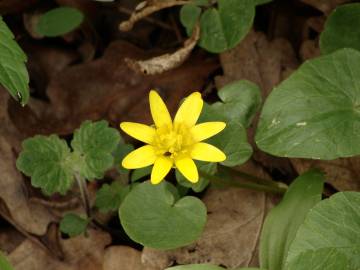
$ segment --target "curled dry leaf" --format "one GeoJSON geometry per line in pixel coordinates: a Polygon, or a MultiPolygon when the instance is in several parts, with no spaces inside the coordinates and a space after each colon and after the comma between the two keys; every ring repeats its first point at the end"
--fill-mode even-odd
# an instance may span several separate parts
{"type": "Polygon", "coordinates": [[[333,9],[337,6],[344,3],[352,1],[350,0],[301,0],[302,2],[311,6],[319,10],[328,15],[329,14],[330,14],[333,9]]]}
{"type": "Polygon", "coordinates": [[[138,5],[135,10],[127,21],[122,22],[119,26],[120,31],[130,31],[133,27],[136,22],[148,16],[153,13],[161,10],[167,8],[169,8],[174,6],[183,5],[187,4],[190,1],[175,0],[165,1],[161,0],[157,0],[155,1],[151,1],[139,3],[142,5],[138,5]]]}
{"type": "MultiPolygon", "coordinates": [[[[236,188],[229,189],[212,189],[208,190],[203,199],[208,209],[208,220],[204,231],[202,237],[193,244],[189,246],[174,250],[168,251],[161,251],[145,248],[142,255],[142,259],[145,264],[152,266],[157,270],[161,270],[174,264],[209,263],[217,265],[222,265],[228,268],[232,268],[252,266],[257,266],[258,242],[263,221],[269,208],[273,206],[273,196],[264,194],[266,193],[236,188]]],[[[259,168],[249,162],[244,168],[246,172],[265,177],[265,173],[259,168]]]]}
{"type": "Polygon", "coordinates": [[[196,45],[200,37],[200,29],[198,24],[194,29],[191,37],[184,42],[184,46],[175,52],[171,54],[166,54],[159,56],[146,60],[137,60],[126,58],[125,60],[129,67],[133,69],[134,71],[142,73],[148,75],[160,74],[164,72],[168,71],[181,65],[189,56],[191,52],[196,45]]]}
{"type": "Polygon", "coordinates": [[[80,236],[66,240],[60,240],[60,244],[64,252],[64,259],[61,261],[49,255],[49,253],[45,251],[37,245],[27,239],[13,251],[9,256],[10,263],[18,270],[81,270],[85,269],[90,270],[97,270],[102,268],[105,246],[111,242],[110,236],[106,233],[93,230],[88,230],[88,237],[80,236]]]}

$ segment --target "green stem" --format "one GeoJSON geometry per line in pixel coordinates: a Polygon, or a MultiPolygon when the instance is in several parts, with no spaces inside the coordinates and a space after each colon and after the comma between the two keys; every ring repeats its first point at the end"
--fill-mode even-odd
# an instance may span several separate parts
{"type": "Polygon", "coordinates": [[[268,192],[278,194],[283,194],[286,192],[286,188],[285,188],[278,186],[265,185],[249,182],[242,182],[225,178],[221,178],[217,176],[208,174],[202,171],[200,171],[200,175],[210,180],[211,183],[216,184],[222,186],[233,187],[250,189],[260,191],[268,192]]]}
{"type": "Polygon", "coordinates": [[[77,174],[75,176],[77,183],[79,187],[80,192],[83,205],[84,209],[86,213],[87,218],[90,219],[92,215],[91,212],[90,202],[89,198],[88,191],[86,184],[86,182],[84,178],[77,174]]]}
{"type": "Polygon", "coordinates": [[[265,179],[246,173],[229,167],[221,166],[221,168],[229,172],[232,175],[241,178],[251,181],[253,181],[263,185],[270,186],[277,188],[283,188],[287,189],[287,185],[285,183],[274,181],[269,179],[265,179]]]}

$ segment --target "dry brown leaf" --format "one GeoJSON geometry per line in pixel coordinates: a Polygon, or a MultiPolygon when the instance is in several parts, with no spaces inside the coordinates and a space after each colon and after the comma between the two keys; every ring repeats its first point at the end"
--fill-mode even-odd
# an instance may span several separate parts
{"type": "Polygon", "coordinates": [[[102,270],[120,270],[118,269],[125,270],[156,270],[145,265],[141,261],[141,252],[130,247],[126,246],[112,246],[107,248],[105,252],[104,261],[102,270]]]}
{"type": "Polygon", "coordinates": [[[10,262],[16,270],[85,270],[97,270],[102,269],[103,260],[105,251],[104,250],[105,246],[109,244],[111,240],[109,235],[106,233],[94,230],[88,230],[88,237],[80,236],[66,240],[61,240],[60,243],[64,252],[64,260],[59,260],[51,256],[45,251],[37,245],[27,239],[9,255],[10,262]]]}
{"type": "MultiPolygon", "coordinates": [[[[254,266],[258,266],[258,241],[263,221],[269,208],[273,205],[272,200],[274,197],[265,193],[242,189],[232,188],[230,189],[211,189],[207,191],[203,200],[207,207],[208,213],[208,220],[202,237],[193,244],[186,247],[170,251],[161,251],[145,248],[142,255],[142,262],[158,270],[162,270],[167,267],[173,264],[209,263],[217,265],[222,265],[228,268],[254,266]]],[[[249,163],[241,168],[246,172],[265,177],[263,172],[252,164],[249,163]]]]}
{"type": "Polygon", "coordinates": [[[151,75],[160,74],[180,66],[190,55],[193,49],[196,45],[200,37],[200,29],[198,25],[194,29],[191,37],[184,42],[184,46],[175,52],[171,54],[166,54],[154,57],[150,59],[146,60],[137,60],[126,58],[125,60],[129,66],[131,68],[135,71],[147,75],[151,75]]]}
{"type": "Polygon", "coordinates": [[[326,14],[330,14],[333,9],[337,6],[344,3],[350,2],[352,0],[300,0],[304,3],[310,5],[326,14]]]}
{"type": "Polygon", "coordinates": [[[150,122],[150,114],[148,108],[148,92],[152,89],[157,89],[165,99],[171,111],[175,111],[179,101],[191,92],[202,89],[209,76],[218,66],[215,58],[205,58],[199,55],[194,55],[180,67],[157,76],[146,76],[135,73],[124,63],[124,58],[128,57],[135,58],[146,58],[145,53],[128,43],[118,41],[111,44],[102,58],[91,62],[68,67],[57,73],[57,76],[52,78],[46,91],[51,103],[39,102],[34,99],[30,100],[29,105],[22,109],[14,103],[10,108],[11,118],[17,128],[26,136],[32,136],[36,134],[47,134],[51,133],[64,134],[69,134],[79,127],[82,121],[88,120],[106,119],[117,126],[121,120],[150,122]]]}
{"type": "Polygon", "coordinates": [[[309,169],[314,167],[320,169],[325,172],[326,176],[326,181],[335,188],[339,191],[360,191],[360,183],[359,179],[360,171],[360,158],[358,157],[339,159],[328,161],[313,160],[297,159],[291,159],[292,163],[300,175],[309,169]]]}

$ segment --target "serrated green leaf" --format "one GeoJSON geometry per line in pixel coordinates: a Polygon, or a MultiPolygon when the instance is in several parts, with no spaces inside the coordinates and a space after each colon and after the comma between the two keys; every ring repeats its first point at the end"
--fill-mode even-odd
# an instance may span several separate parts
{"type": "Polygon", "coordinates": [[[307,214],[314,205],[320,201],[324,182],[324,175],[317,171],[310,171],[298,177],[289,187],[281,202],[277,206],[272,209],[266,218],[263,227],[260,239],[260,266],[265,269],[270,270],[275,270],[284,269],[285,262],[290,245],[295,237],[299,227],[303,222],[307,214]]]}
{"type": "Polygon", "coordinates": [[[94,122],[86,121],[82,123],[81,127],[74,132],[74,137],[71,143],[71,145],[74,151],[74,154],[78,156],[77,168],[76,169],[80,174],[83,177],[88,180],[98,179],[102,178],[106,170],[110,169],[114,165],[114,160],[112,153],[116,148],[120,140],[119,132],[116,129],[108,127],[108,123],[105,121],[94,122]]]}
{"type": "Polygon", "coordinates": [[[135,182],[146,176],[150,175],[151,174],[152,168],[154,166],[149,166],[142,168],[133,170],[133,171],[131,175],[131,182],[135,182]]]}
{"type": "Polygon", "coordinates": [[[0,83],[8,90],[12,97],[19,101],[21,105],[25,105],[28,101],[29,97],[29,76],[25,64],[27,57],[23,51],[19,46],[14,39],[14,36],[11,31],[7,26],[0,15],[0,83]]]}
{"type": "Polygon", "coordinates": [[[10,264],[5,255],[0,251],[0,269],[3,270],[14,270],[12,266],[10,264]]]}
{"type": "Polygon", "coordinates": [[[234,47],[244,38],[252,26],[255,14],[255,6],[252,2],[252,0],[218,0],[218,9],[212,8],[205,11],[200,18],[200,25],[201,31],[199,45],[210,52],[219,53],[234,47]]]}
{"type": "Polygon", "coordinates": [[[349,4],[340,6],[335,9],[328,18],[326,22],[324,31],[320,34],[320,46],[322,54],[326,54],[331,53],[339,49],[346,48],[352,48],[360,51],[360,3],[349,4]]]}
{"type": "Polygon", "coordinates": [[[101,212],[105,212],[114,211],[118,210],[122,202],[127,195],[130,191],[130,187],[129,185],[125,186],[117,182],[113,182],[111,185],[107,184],[102,185],[102,187],[97,191],[96,196],[95,205],[100,211],[101,212]]]}
{"type": "Polygon", "coordinates": [[[73,182],[73,171],[70,150],[65,141],[61,139],[56,135],[52,135],[48,137],[38,135],[32,138],[26,139],[22,144],[23,150],[17,160],[16,164],[18,169],[31,178],[31,182],[34,187],[41,188],[45,194],[52,194],[58,192],[64,194],[69,190],[73,182]]]}
{"type": "Polygon", "coordinates": [[[114,159],[114,166],[118,169],[119,173],[124,174],[130,173],[128,172],[130,171],[122,166],[122,161],[124,157],[134,149],[133,145],[129,144],[121,143],[119,143],[113,153],[114,159]]]}
{"type": "Polygon", "coordinates": [[[47,12],[41,15],[39,19],[38,23],[36,27],[36,31],[41,35],[49,37],[54,37],[63,35],[77,28],[82,22],[84,18],[82,12],[77,9],[69,7],[58,7],[47,12]]]}
{"type": "MultiPolygon", "coordinates": [[[[134,187],[120,206],[119,215],[122,226],[131,239],[148,247],[165,250],[172,249],[187,245],[196,240],[202,232],[206,222],[206,208],[202,202],[198,199],[190,196],[184,197],[177,201],[174,197],[173,192],[169,191],[170,182],[163,182],[158,185],[153,185],[149,182],[145,182],[134,187]]],[[[175,191],[175,187],[170,188],[175,191]]]]}
{"type": "Polygon", "coordinates": [[[183,6],[182,7],[180,11],[180,20],[182,24],[185,28],[188,36],[191,36],[194,27],[196,23],[200,16],[201,12],[201,8],[194,4],[187,4],[183,6]]]}
{"type": "Polygon", "coordinates": [[[72,213],[67,213],[63,218],[60,223],[60,231],[72,237],[79,235],[85,232],[89,221],[77,215],[72,213]]]}
{"type": "Polygon", "coordinates": [[[240,80],[226,85],[218,91],[218,95],[222,101],[222,102],[213,103],[212,107],[214,108],[223,115],[229,120],[234,120],[241,123],[243,126],[248,127],[251,123],[254,116],[259,109],[261,104],[261,93],[259,87],[255,84],[249,81],[245,80],[240,80]]]}
{"type": "MultiPolygon", "coordinates": [[[[339,269],[355,270],[360,269],[360,192],[340,192],[327,199],[322,201],[312,208],[306,217],[305,221],[300,227],[290,247],[287,259],[287,270],[301,269],[295,267],[294,261],[299,260],[299,256],[304,256],[304,252],[308,252],[305,257],[314,256],[325,249],[326,254],[328,255],[335,251],[335,255],[339,262],[342,261],[342,265],[339,269]]],[[[314,263],[316,267],[311,269],[334,269],[332,268],[319,268],[324,258],[318,257],[314,263]]]]}
{"type": "Polygon", "coordinates": [[[360,52],[352,49],[342,49],[333,53],[306,62],[286,80],[273,90],[267,99],[262,111],[255,139],[258,146],[261,150],[276,156],[322,159],[333,159],[341,157],[348,157],[360,154],[360,52]]]}
{"type": "Polygon", "coordinates": [[[206,178],[201,176],[201,172],[205,172],[206,174],[213,175],[216,173],[217,169],[217,164],[215,163],[209,163],[205,162],[195,161],[198,169],[200,173],[200,177],[198,182],[196,183],[192,183],[185,178],[177,169],[176,172],[176,178],[179,184],[185,187],[190,188],[194,191],[197,192],[201,192],[209,185],[210,181],[206,178]]]}

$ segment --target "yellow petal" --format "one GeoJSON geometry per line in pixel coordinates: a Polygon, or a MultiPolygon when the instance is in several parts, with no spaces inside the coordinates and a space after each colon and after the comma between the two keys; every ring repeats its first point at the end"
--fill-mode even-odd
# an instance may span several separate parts
{"type": "Polygon", "coordinates": [[[157,128],[161,127],[165,125],[172,125],[172,122],[170,114],[165,104],[162,99],[156,91],[152,90],[151,92],[150,90],[149,98],[150,108],[153,120],[157,128]]]}
{"type": "Polygon", "coordinates": [[[191,132],[194,140],[198,142],[204,140],[213,136],[220,132],[225,128],[226,124],[223,122],[207,122],[199,124],[191,128],[191,132]]]}
{"type": "Polygon", "coordinates": [[[156,158],[155,151],[154,147],[153,147],[149,145],[145,145],[131,152],[123,159],[122,164],[123,167],[129,169],[135,169],[145,167],[153,164],[154,163],[156,158]]]}
{"type": "Polygon", "coordinates": [[[155,129],[149,126],[143,124],[137,123],[127,122],[123,122],[120,124],[120,128],[126,133],[136,139],[146,143],[151,144],[153,141],[154,137],[156,133],[155,129]]]}
{"type": "Polygon", "coordinates": [[[198,182],[199,177],[198,175],[198,171],[196,165],[192,159],[188,157],[183,157],[185,158],[180,158],[175,160],[175,164],[177,168],[185,178],[189,180],[190,182],[194,183],[198,182]]]}
{"type": "Polygon", "coordinates": [[[189,127],[191,127],[195,125],[201,113],[203,105],[203,101],[200,93],[199,92],[195,92],[193,93],[187,97],[181,105],[176,114],[174,121],[176,123],[184,123],[189,127]]]}
{"type": "Polygon", "coordinates": [[[196,160],[206,161],[211,162],[220,162],[225,160],[226,159],[226,155],[220,150],[216,147],[212,145],[205,143],[196,143],[193,148],[191,152],[191,157],[196,160]]]}
{"type": "Polygon", "coordinates": [[[162,156],[156,159],[151,173],[151,183],[153,184],[157,184],[161,182],[168,173],[172,167],[173,166],[173,162],[170,158],[162,156]]]}

